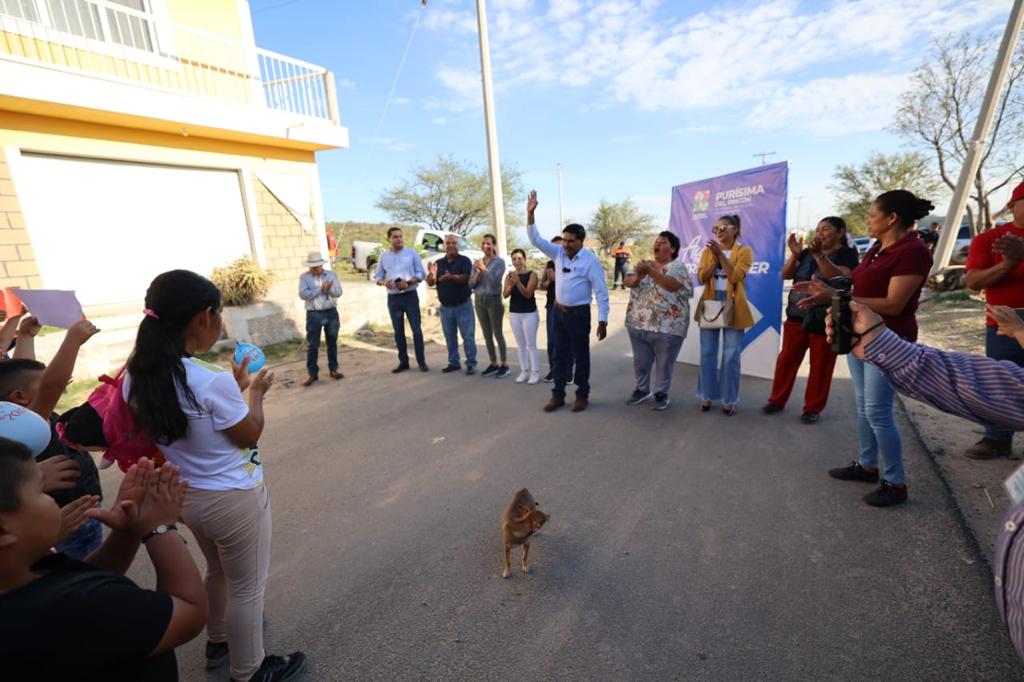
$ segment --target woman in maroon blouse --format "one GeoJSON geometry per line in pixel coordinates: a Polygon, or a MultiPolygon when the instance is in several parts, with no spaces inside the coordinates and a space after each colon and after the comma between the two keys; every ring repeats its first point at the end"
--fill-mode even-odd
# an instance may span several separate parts
{"type": "MultiPolygon", "coordinates": [[[[935,206],[905,190],[894,190],[879,195],[870,206],[868,214],[868,234],[877,240],[852,273],[854,300],[867,306],[882,317],[885,325],[907,340],[916,341],[918,329],[915,316],[919,295],[932,264],[931,252],[913,229],[916,221],[930,213],[935,206]]],[[[858,459],[848,466],[830,470],[829,474],[836,479],[872,482],[879,481],[878,459],[880,454],[884,464],[880,488],[864,497],[871,506],[888,506],[905,502],[907,494],[900,436],[893,417],[894,390],[880,370],[849,354],[847,359],[854,386],[857,406],[859,449],[858,459]]],[[[805,308],[828,303],[832,291],[819,280],[797,284],[796,288],[811,294],[798,304],[805,308]]]]}

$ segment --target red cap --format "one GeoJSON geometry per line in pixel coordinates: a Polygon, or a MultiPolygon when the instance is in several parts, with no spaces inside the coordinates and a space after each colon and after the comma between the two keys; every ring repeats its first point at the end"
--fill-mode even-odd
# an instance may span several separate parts
{"type": "Polygon", "coordinates": [[[1024,198],[1024,181],[1015,187],[1010,197],[1009,204],[1012,204],[1018,200],[1024,198]]]}

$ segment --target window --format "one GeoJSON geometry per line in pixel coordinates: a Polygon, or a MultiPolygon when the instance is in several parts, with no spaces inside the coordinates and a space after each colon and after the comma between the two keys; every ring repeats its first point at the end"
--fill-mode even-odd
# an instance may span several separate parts
{"type": "Polygon", "coordinates": [[[156,26],[149,0],[106,0],[102,3],[91,0],[0,0],[0,14],[44,25],[57,31],[93,40],[121,45],[149,52],[156,52],[156,26]],[[127,8],[123,12],[115,6],[127,8]]]}

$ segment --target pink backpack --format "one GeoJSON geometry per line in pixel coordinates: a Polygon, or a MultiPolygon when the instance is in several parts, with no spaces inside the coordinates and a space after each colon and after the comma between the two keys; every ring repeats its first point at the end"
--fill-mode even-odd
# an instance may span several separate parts
{"type": "Polygon", "coordinates": [[[101,384],[89,396],[86,403],[69,411],[60,417],[57,427],[58,434],[63,442],[71,447],[89,450],[105,449],[104,460],[116,461],[121,470],[125,471],[142,457],[152,458],[157,465],[161,464],[164,460],[153,439],[137,424],[132,410],[123,397],[123,382],[125,370],[123,366],[113,378],[106,375],[99,377],[101,384]]]}

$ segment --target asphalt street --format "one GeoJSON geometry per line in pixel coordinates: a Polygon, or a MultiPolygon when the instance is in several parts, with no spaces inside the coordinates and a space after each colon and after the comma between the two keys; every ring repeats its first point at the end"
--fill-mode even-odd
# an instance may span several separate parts
{"type": "MultiPolygon", "coordinates": [[[[901,414],[911,502],[897,509],[870,509],[860,499],[872,486],[831,480],[825,470],[851,461],[856,449],[852,389],[840,361],[828,410],[816,426],[799,423],[799,398],[780,416],[760,414],[770,383],[745,377],[737,416],[698,410],[695,368],[679,365],[667,413],[622,404],[633,388],[631,356],[622,323],[625,298],[614,299],[610,338],[593,346],[592,405],[584,414],[541,412],[551,386],[442,373],[444,347],[428,344],[429,373],[390,374],[395,354],[348,350],[342,357],[344,381],[272,389],[261,448],[273,509],[273,565],[267,593],[268,649],[278,654],[301,648],[311,659],[305,680],[1020,680],[1024,674],[996,614],[989,572],[917,437],[901,414]],[[517,489],[527,486],[552,519],[532,543],[530,575],[518,572],[519,550],[513,550],[513,576],[503,581],[499,517],[517,489]]],[[[182,680],[227,680],[227,671],[205,672],[201,637],[178,651],[182,680]]],[[[131,573],[143,586],[154,584],[143,553],[131,573]]]]}

